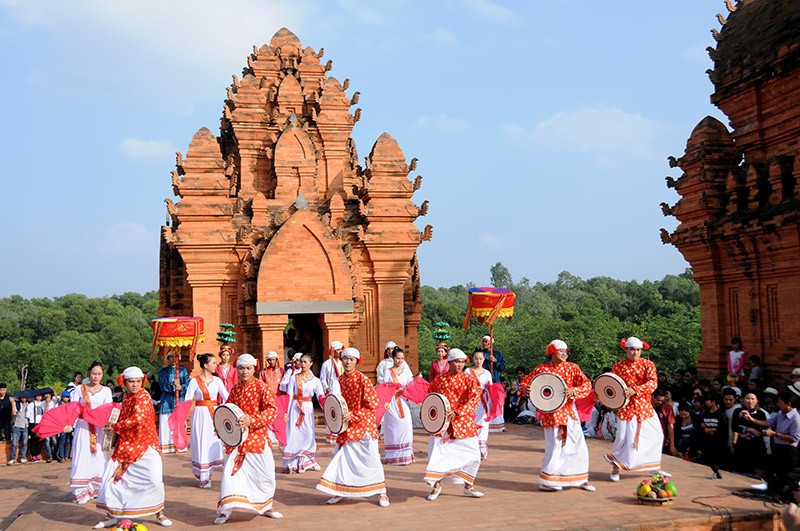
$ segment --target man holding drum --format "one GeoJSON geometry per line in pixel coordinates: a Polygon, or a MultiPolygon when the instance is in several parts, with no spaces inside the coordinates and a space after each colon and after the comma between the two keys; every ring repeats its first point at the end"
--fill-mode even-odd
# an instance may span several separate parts
{"type": "Polygon", "coordinates": [[[620,377],[627,386],[623,391],[628,402],[616,411],[618,421],[617,434],[610,453],[604,456],[607,461],[612,464],[611,481],[619,481],[620,469],[639,472],[656,471],[666,475],[660,468],[663,433],[660,423],[654,411],[651,401],[651,395],[657,387],[657,373],[655,365],[652,361],[641,358],[642,349],[647,350],[650,346],[634,336],[620,341],[620,345],[626,350],[626,359],[616,362],[612,368],[612,373],[620,377]]]}
{"type": "Polygon", "coordinates": [[[337,435],[337,450],[315,488],[334,497],[327,500],[327,504],[336,504],[346,497],[368,497],[379,494],[379,505],[384,508],[390,505],[386,493],[384,473],[380,459],[375,412],[379,404],[378,396],[369,378],[355,369],[361,353],[356,349],[351,347],[343,350],[341,356],[344,372],[334,387],[334,393],[340,393],[348,407],[342,414],[342,421],[348,424],[345,430],[337,435]]]}
{"type": "Polygon", "coordinates": [[[556,380],[563,390],[563,396],[558,393],[554,385],[551,392],[548,386],[538,388],[543,392],[537,394],[535,398],[542,397],[545,401],[560,400],[554,407],[563,404],[553,411],[547,412],[546,404],[539,405],[534,402],[545,436],[545,453],[538,479],[540,489],[546,491],[560,491],[565,487],[579,487],[588,491],[596,491],[595,487],[588,483],[588,452],[574,400],[588,396],[591,391],[591,384],[577,364],[566,361],[568,357],[568,346],[564,341],[556,339],[548,345],[545,354],[550,357],[550,361],[536,367],[521,381],[521,394],[526,395],[532,394],[531,383],[541,375],[557,375],[561,381],[556,380]]]}
{"type": "Polygon", "coordinates": [[[227,521],[234,508],[248,509],[271,518],[283,518],[280,512],[273,510],[273,497],[275,490],[275,466],[270,444],[268,440],[268,425],[277,417],[277,408],[273,392],[261,381],[255,377],[256,361],[251,354],[242,354],[236,361],[238,382],[231,391],[228,403],[240,408],[239,426],[243,431],[240,444],[236,446],[226,445],[226,456],[222,474],[220,493],[215,524],[221,524],[227,521]]]}
{"type": "Polygon", "coordinates": [[[445,413],[450,425],[443,434],[431,434],[428,450],[429,458],[424,480],[433,489],[426,499],[433,501],[438,498],[442,489],[441,480],[449,476],[452,482],[464,485],[464,494],[471,497],[482,497],[483,493],[474,489],[474,484],[481,460],[478,438],[477,426],[474,421],[476,409],[480,402],[481,388],[476,378],[463,372],[467,357],[463,351],[454,347],[448,352],[449,372],[438,375],[430,385],[429,392],[444,395],[451,408],[445,413]]]}

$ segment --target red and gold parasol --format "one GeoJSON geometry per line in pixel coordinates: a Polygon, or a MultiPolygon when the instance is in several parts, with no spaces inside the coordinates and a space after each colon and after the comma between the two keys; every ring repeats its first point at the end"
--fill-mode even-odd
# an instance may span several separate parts
{"type": "MultiPolygon", "coordinates": [[[[151,352],[151,362],[157,349],[160,357],[166,357],[168,350],[174,350],[178,352],[186,347],[189,351],[190,360],[193,361],[196,353],[197,343],[204,341],[204,322],[202,317],[186,317],[178,316],[153,319],[152,324],[154,336],[151,352]]],[[[176,392],[175,390],[176,406],[179,402],[179,356],[175,355],[174,361],[176,392]]]]}
{"type": "Polygon", "coordinates": [[[506,288],[486,287],[478,287],[468,289],[468,304],[464,324],[464,329],[468,331],[471,317],[477,318],[479,322],[484,323],[491,329],[495,320],[499,317],[511,319],[514,315],[515,295],[512,291],[506,288]]]}

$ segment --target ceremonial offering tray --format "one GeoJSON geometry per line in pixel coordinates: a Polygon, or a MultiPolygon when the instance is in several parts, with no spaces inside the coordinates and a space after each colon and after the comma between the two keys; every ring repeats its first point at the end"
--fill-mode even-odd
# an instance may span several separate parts
{"type": "Polygon", "coordinates": [[[675,484],[670,478],[660,474],[655,474],[649,479],[643,480],[637,487],[635,495],[640,504],[666,506],[671,505],[678,492],[675,484]]]}

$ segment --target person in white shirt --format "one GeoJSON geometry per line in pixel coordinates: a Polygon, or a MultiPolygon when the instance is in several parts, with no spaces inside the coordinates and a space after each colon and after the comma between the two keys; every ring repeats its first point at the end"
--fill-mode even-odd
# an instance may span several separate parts
{"type": "MultiPolygon", "coordinates": [[[[397,345],[393,340],[386,343],[383,360],[376,366],[376,375],[377,383],[380,384],[385,383],[386,371],[394,366],[393,353],[397,345]]],[[[410,369],[407,362],[403,361],[403,370],[410,369]]]]}

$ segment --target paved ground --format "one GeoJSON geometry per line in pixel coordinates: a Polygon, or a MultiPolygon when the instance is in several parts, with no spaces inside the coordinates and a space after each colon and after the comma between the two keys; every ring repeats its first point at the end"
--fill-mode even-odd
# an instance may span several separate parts
{"type": "MultiPolygon", "coordinates": [[[[455,485],[446,485],[443,493],[435,503],[424,499],[429,490],[422,480],[426,459],[427,435],[415,429],[418,462],[405,467],[385,467],[391,507],[379,508],[376,499],[346,500],[335,506],[325,506],[326,496],[313,489],[321,472],[292,475],[277,474],[276,508],[285,514],[285,519],[277,521],[238,511],[222,529],[282,528],[305,529],[358,529],[391,525],[393,529],[517,528],[568,529],[624,528],[639,529],[674,528],[691,529],[773,529],[773,517],[781,507],[731,495],[732,491],[747,487],[753,480],[729,474],[722,480],[710,480],[708,468],[669,457],[664,458],[663,467],[672,472],[680,493],[672,507],[640,506],[632,495],[639,480],[629,474],[616,484],[608,480],[609,466],[600,458],[610,446],[602,441],[590,441],[590,479],[598,490],[593,493],[575,489],[558,493],[539,492],[535,480],[543,452],[543,435],[539,428],[511,425],[508,432],[489,436],[489,458],[481,466],[476,486],[487,494],[483,499],[466,498],[455,485]]],[[[0,467],[0,529],[86,529],[102,516],[92,503],[82,506],[71,504],[68,486],[69,465],[50,463],[0,467]]],[[[218,492],[218,471],[214,477],[214,489],[199,490],[191,473],[189,457],[184,454],[164,456],[164,469],[167,498],[166,511],[175,523],[174,529],[212,527],[218,492]]],[[[317,456],[324,470],[332,454],[332,446],[320,444],[317,456]]],[[[148,528],[161,528],[147,520],[148,528]]],[[[323,430],[318,427],[318,442],[323,430]]]]}

